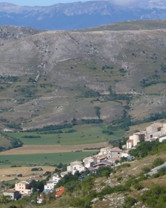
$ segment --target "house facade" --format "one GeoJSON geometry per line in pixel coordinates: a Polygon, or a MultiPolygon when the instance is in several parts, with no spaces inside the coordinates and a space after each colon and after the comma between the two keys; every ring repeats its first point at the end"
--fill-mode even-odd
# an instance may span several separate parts
{"type": "Polygon", "coordinates": [[[47,193],[54,190],[55,185],[61,180],[61,176],[57,174],[54,174],[50,180],[48,181],[44,187],[44,192],[47,193]]]}
{"type": "Polygon", "coordinates": [[[92,167],[95,163],[96,161],[95,157],[88,157],[83,159],[84,167],[88,169],[88,168],[92,167]]]}
{"type": "Polygon", "coordinates": [[[126,143],[126,148],[128,149],[132,149],[133,145],[133,140],[129,139],[128,139],[126,143]]]}
{"type": "Polygon", "coordinates": [[[73,175],[77,172],[79,172],[80,173],[85,171],[86,169],[81,161],[73,161],[75,162],[71,162],[69,166],[67,166],[67,171],[68,173],[72,173],[73,175]]]}
{"type": "Polygon", "coordinates": [[[162,136],[165,135],[166,135],[166,123],[153,123],[153,124],[147,127],[145,133],[146,131],[145,135],[145,139],[146,141],[150,141],[155,138],[157,139],[162,136]]]}
{"type": "Polygon", "coordinates": [[[30,184],[26,181],[21,181],[23,182],[16,183],[15,186],[15,191],[21,192],[20,193],[21,195],[25,195],[30,196],[32,192],[31,187],[30,189],[30,184]]]}

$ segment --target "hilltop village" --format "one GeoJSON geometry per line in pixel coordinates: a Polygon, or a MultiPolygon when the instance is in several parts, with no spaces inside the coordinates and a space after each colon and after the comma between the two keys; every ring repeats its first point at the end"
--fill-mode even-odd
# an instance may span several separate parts
{"type": "MultiPolygon", "coordinates": [[[[92,173],[95,174],[98,169],[102,167],[109,167],[113,168],[121,165],[123,158],[126,161],[131,161],[135,158],[130,155],[130,150],[136,148],[142,142],[152,142],[158,140],[160,143],[166,140],[166,123],[154,123],[149,126],[143,131],[134,133],[133,135],[129,136],[129,138],[126,142],[126,145],[123,145],[121,150],[119,147],[109,147],[101,148],[98,154],[85,158],[81,161],[74,161],[70,163],[67,167],[66,171],[61,171],[52,173],[46,180],[45,183],[44,188],[41,193],[37,197],[36,202],[41,205],[45,199],[46,201],[49,197],[47,196],[51,193],[55,199],[56,198],[62,196],[65,191],[65,187],[61,186],[57,187],[57,185],[65,176],[70,175],[74,175],[78,173],[80,174],[80,181],[87,177],[92,173]],[[82,174],[87,173],[88,170],[88,174],[82,174]]],[[[26,181],[21,181],[15,184],[14,189],[6,190],[3,193],[3,197],[7,197],[8,201],[17,200],[22,197],[27,196],[32,196],[34,192],[33,187],[31,187],[31,182],[34,181],[38,182],[41,180],[38,178],[32,178],[26,181]]]]}

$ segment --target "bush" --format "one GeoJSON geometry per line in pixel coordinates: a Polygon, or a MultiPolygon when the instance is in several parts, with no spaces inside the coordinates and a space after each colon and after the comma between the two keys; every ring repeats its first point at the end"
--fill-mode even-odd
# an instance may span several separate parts
{"type": "Polygon", "coordinates": [[[156,158],[154,161],[152,166],[153,168],[161,165],[164,163],[164,160],[160,158],[156,158]]]}
{"type": "Polygon", "coordinates": [[[97,170],[96,175],[99,176],[109,176],[112,170],[110,167],[101,167],[97,170]]]}
{"type": "Polygon", "coordinates": [[[135,184],[134,187],[136,190],[140,190],[144,188],[143,187],[142,185],[138,183],[139,184],[135,184]]]}
{"type": "Polygon", "coordinates": [[[126,197],[124,203],[123,208],[130,208],[137,202],[135,198],[130,197],[126,197]]]}
{"type": "Polygon", "coordinates": [[[85,92],[84,95],[85,98],[97,97],[100,96],[99,92],[93,91],[94,90],[89,90],[85,92]]]}
{"type": "Polygon", "coordinates": [[[166,175],[166,167],[161,168],[158,172],[159,176],[161,176],[166,175]]]}
{"type": "Polygon", "coordinates": [[[141,170],[143,170],[143,173],[147,173],[150,172],[151,169],[147,167],[145,167],[141,170]]]}
{"type": "Polygon", "coordinates": [[[162,64],[161,66],[161,70],[164,72],[166,72],[166,64],[162,64]]]}
{"type": "Polygon", "coordinates": [[[32,168],[31,171],[43,171],[43,169],[41,168],[32,168]]]}

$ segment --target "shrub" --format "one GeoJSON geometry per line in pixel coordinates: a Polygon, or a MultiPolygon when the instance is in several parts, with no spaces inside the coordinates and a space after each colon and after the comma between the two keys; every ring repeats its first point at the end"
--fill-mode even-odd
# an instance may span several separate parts
{"type": "Polygon", "coordinates": [[[130,208],[137,202],[135,198],[130,197],[126,197],[124,203],[123,208],[130,208]]]}
{"type": "Polygon", "coordinates": [[[140,190],[144,188],[143,187],[142,185],[138,183],[139,184],[135,184],[134,187],[136,190],[140,190]]]}
{"type": "Polygon", "coordinates": [[[164,160],[160,158],[156,158],[154,161],[152,166],[153,168],[161,165],[164,163],[164,160]]]}
{"type": "Polygon", "coordinates": [[[32,168],[31,171],[43,171],[43,169],[41,168],[32,168]]]}
{"type": "Polygon", "coordinates": [[[143,170],[143,173],[147,173],[150,172],[151,169],[147,167],[145,167],[141,170],[143,170]]]}

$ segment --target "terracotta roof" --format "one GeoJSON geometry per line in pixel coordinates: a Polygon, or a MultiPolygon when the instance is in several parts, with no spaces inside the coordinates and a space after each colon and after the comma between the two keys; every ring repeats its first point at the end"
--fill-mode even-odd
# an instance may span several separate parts
{"type": "Polygon", "coordinates": [[[56,189],[55,192],[55,197],[59,197],[62,196],[62,195],[65,191],[65,187],[60,187],[56,189]]]}
{"type": "Polygon", "coordinates": [[[128,141],[127,139],[127,143],[133,143],[133,140],[129,139],[128,141]]]}

